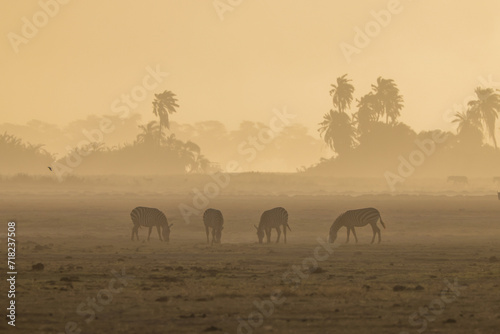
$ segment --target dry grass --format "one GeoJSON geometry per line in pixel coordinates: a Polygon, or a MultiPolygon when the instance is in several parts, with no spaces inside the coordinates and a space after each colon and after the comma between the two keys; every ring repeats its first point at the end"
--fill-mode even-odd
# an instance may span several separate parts
{"type": "MultiPolygon", "coordinates": [[[[84,333],[203,333],[237,333],[238,317],[246,319],[255,310],[254,301],[268,300],[273,291],[280,290],[286,299],[253,333],[417,333],[408,320],[411,314],[429,306],[446,286],[444,280],[456,281],[465,287],[458,298],[427,324],[427,333],[497,333],[500,326],[500,305],[498,295],[500,264],[495,258],[500,258],[500,206],[496,197],[394,196],[265,196],[253,195],[219,196],[209,204],[225,213],[225,225],[221,245],[207,246],[201,217],[194,217],[189,225],[183,221],[177,208],[181,202],[189,204],[189,195],[120,192],[111,189],[105,192],[68,192],[61,190],[38,192],[21,190],[1,193],[1,221],[15,218],[18,223],[17,234],[18,291],[16,333],[60,333],[68,321],[75,321],[84,333]],[[370,245],[371,233],[369,227],[357,230],[360,244],[342,245],[326,260],[319,263],[320,270],[305,277],[297,286],[282,281],[283,274],[313,254],[319,236],[325,238],[332,220],[343,210],[367,206],[378,207],[388,228],[382,231],[382,244],[370,245]],[[147,230],[139,230],[140,242],[130,242],[131,222],[128,214],[138,204],[161,208],[173,224],[170,244],[160,243],[155,229],[149,243],[144,241],[147,230]],[[262,211],[278,205],[289,209],[291,231],[288,236],[288,244],[257,245],[254,226],[262,211]],[[79,304],[97,296],[101,289],[106,289],[113,276],[110,271],[123,269],[134,278],[88,323],[76,311],[79,304]],[[32,264],[44,263],[43,271],[32,271],[32,264]]],[[[9,326],[2,320],[0,332],[9,326]]],[[[340,242],[344,242],[345,232],[341,229],[340,242]]],[[[2,247],[0,256],[7,257],[2,247]]]]}

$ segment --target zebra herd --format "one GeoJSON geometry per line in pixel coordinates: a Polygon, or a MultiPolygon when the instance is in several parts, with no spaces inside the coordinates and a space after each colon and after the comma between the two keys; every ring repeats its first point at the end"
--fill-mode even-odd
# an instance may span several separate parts
{"type": "MultiPolygon", "coordinates": [[[[385,225],[378,210],[374,208],[362,208],[364,209],[349,210],[338,216],[330,227],[328,240],[331,244],[336,240],[338,231],[345,226],[347,230],[347,241],[348,243],[351,230],[356,242],[358,241],[354,227],[362,227],[369,224],[372,227],[373,235],[371,243],[373,243],[378,233],[378,242],[381,243],[381,233],[377,225],[378,220],[385,229],[385,225]]],[[[159,210],[155,208],[141,207],[136,207],[130,214],[133,223],[132,232],[132,240],[134,240],[134,234],[139,241],[138,230],[141,226],[149,228],[148,239],[149,240],[153,227],[157,228],[159,239],[169,243],[170,229],[174,224],[169,225],[166,216],[159,210]]],[[[259,243],[263,243],[265,235],[268,243],[270,243],[271,233],[272,228],[277,230],[277,238],[276,243],[279,243],[281,235],[281,229],[283,229],[284,239],[285,245],[287,241],[286,236],[287,228],[291,231],[288,221],[288,213],[283,207],[277,207],[263,212],[258,226],[254,225],[257,231],[257,235],[259,243]]],[[[211,243],[221,243],[221,239],[224,221],[222,211],[210,208],[205,211],[203,217],[208,245],[210,242],[210,228],[212,237],[211,243]]]]}

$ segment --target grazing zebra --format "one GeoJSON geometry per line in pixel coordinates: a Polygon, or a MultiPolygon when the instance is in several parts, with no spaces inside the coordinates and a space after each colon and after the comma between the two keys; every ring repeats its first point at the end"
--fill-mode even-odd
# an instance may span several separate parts
{"type": "Polygon", "coordinates": [[[270,242],[271,229],[276,228],[278,236],[277,237],[276,243],[279,243],[280,238],[281,234],[281,225],[283,225],[284,243],[286,243],[286,230],[287,226],[290,231],[291,230],[288,224],[288,213],[283,207],[277,207],[264,212],[261,216],[260,222],[258,227],[254,225],[257,230],[257,235],[260,243],[263,243],[264,233],[267,238],[267,243],[271,243],[270,242]]]}
{"type": "Polygon", "coordinates": [[[331,226],[329,233],[329,242],[332,243],[336,240],[338,231],[341,227],[345,226],[347,229],[348,237],[347,241],[348,243],[350,230],[352,230],[354,236],[357,243],[357,238],[354,227],[361,227],[370,224],[373,230],[373,237],[371,243],[373,243],[375,239],[376,234],[378,234],[378,242],[380,243],[381,239],[381,235],[380,230],[377,226],[377,222],[380,220],[381,224],[385,229],[385,225],[378,210],[374,208],[362,208],[364,209],[350,210],[345,212],[338,216],[331,226]]]}
{"type": "Polygon", "coordinates": [[[203,221],[205,226],[207,239],[207,245],[209,242],[209,228],[213,229],[212,230],[212,243],[221,243],[221,232],[222,234],[224,220],[221,211],[215,209],[209,208],[204,213],[203,217],[203,221]]]}
{"type": "Polygon", "coordinates": [[[169,225],[166,217],[163,212],[155,208],[141,207],[137,207],[131,211],[130,215],[134,225],[132,229],[132,240],[134,240],[134,234],[139,241],[138,232],[139,227],[143,226],[149,228],[148,241],[149,241],[151,233],[153,227],[156,226],[159,235],[159,239],[163,241],[169,242],[170,228],[173,224],[169,225]]]}

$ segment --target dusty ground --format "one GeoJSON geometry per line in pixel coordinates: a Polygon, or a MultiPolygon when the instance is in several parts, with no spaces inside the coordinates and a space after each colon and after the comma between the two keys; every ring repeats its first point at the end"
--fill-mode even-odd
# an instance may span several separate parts
{"type": "MultiPolygon", "coordinates": [[[[239,333],[270,333],[415,333],[422,327],[426,333],[498,333],[500,326],[500,203],[495,196],[395,196],[384,195],[358,196],[262,196],[243,194],[221,195],[211,201],[209,206],[222,210],[226,220],[221,245],[207,247],[200,216],[193,216],[189,225],[181,217],[178,208],[179,203],[191,204],[189,195],[156,192],[92,191],[15,189],[2,190],[0,195],[1,272],[6,273],[5,224],[10,218],[17,221],[17,319],[14,331],[1,317],[0,330],[15,333],[63,333],[67,322],[74,322],[83,333],[239,333]],[[341,211],[367,206],[379,207],[387,227],[382,233],[382,244],[370,245],[371,231],[369,227],[358,229],[359,244],[345,245],[345,229],[339,233],[341,246],[328,254],[316,239],[325,237],[333,220],[341,211]],[[128,213],[137,205],[161,208],[173,224],[170,244],[161,243],[155,230],[150,242],[144,242],[146,229],[139,230],[140,242],[130,242],[131,222],[128,213]],[[254,227],[262,211],[277,206],[288,208],[292,231],[288,235],[288,244],[257,245],[254,227]],[[88,314],[77,314],[77,310],[90,311],[84,304],[98,298],[94,320],[88,314]],[[294,282],[282,279],[285,273],[292,271],[297,265],[301,279],[294,282]],[[302,268],[303,262],[309,268],[316,253],[319,268],[315,271],[302,268]],[[127,274],[122,282],[114,280],[112,271],[127,274]],[[32,271],[32,265],[43,262],[44,271],[32,271]],[[263,312],[253,303],[265,303],[263,312]],[[450,293],[447,282],[455,288],[450,293]]],[[[7,286],[1,281],[1,309],[5,312],[7,286]]]]}

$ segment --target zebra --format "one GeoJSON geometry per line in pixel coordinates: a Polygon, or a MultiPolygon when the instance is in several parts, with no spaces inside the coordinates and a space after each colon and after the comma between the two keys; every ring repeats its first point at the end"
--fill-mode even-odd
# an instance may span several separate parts
{"type": "Polygon", "coordinates": [[[204,212],[203,217],[203,221],[205,226],[207,239],[207,245],[209,242],[209,228],[213,229],[212,230],[212,243],[221,243],[221,232],[222,234],[224,220],[221,211],[215,209],[209,208],[204,212]]]}
{"type": "Polygon", "coordinates": [[[150,240],[151,231],[154,226],[156,226],[159,235],[159,239],[163,241],[169,242],[170,228],[174,225],[172,224],[169,225],[166,217],[163,212],[155,208],[141,207],[137,207],[132,210],[130,214],[132,221],[134,225],[132,228],[132,240],[134,240],[134,234],[139,241],[138,232],[139,227],[144,226],[149,228],[148,241],[150,240]]]}
{"type": "Polygon", "coordinates": [[[281,225],[283,225],[284,241],[286,245],[286,230],[287,226],[290,231],[291,230],[288,224],[288,213],[283,207],[277,207],[266,211],[261,215],[260,222],[258,227],[254,225],[257,230],[257,234],[259,243],[263,243],[264,233],[267,238],[267,243],[271,243],[270,242],[271,229],[276,228],[278,236],[277,237],[276,243],[279,243],[280,238],[281,234],[281,225]]]}
{"type": "Polygon", "coordinates": [[[356,242],[358,242],[354,227],[361,227],[370,224],[373,230],[373,235],[371,243],[373,243],[375,239],[376,234],[378,234],[378,242],[381,243],[381,235],[380,230],[377,226],[377,222],[380,221],[385,230],[385,225],[378,210],[374,208],[364,208],[362,209],[350,210],[343,213],[336,218],[331,227],[329,233],[329,242],[332,243],[336,240],[338,231],[341,227],[345,226],[347,229],[347,243],[349,240],[349,236],[351,229],[355,238],[356,242]]]}

